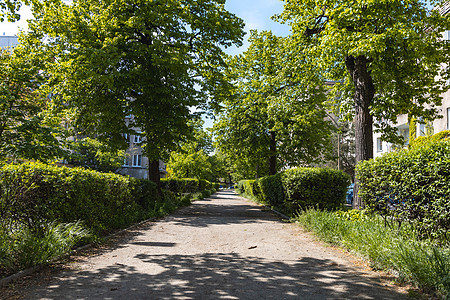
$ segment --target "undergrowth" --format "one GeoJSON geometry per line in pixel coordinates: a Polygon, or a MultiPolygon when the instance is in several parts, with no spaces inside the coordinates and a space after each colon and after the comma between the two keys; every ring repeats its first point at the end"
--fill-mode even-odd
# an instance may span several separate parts
{"type": "Polygon", "coordinates": [[[52,260],[60,257],[69,252],[77,244],[85,242],[91,238],[91,234],[80,222],[61,224],[57,224],[53,222],[43,226],[37,231],[23,225],[17,226],[0,226],[0,275],[9,274],[30,267],[46,263],[52,260]]]}
{"type": "Polygon", "coordinates": [[[341,211],[331,212],[309,209],[300,213],[294,220],[326,242],[344,247],[350,251],[354,252],[369,260],[375,269],[394,270],[402,281],[410,283],[429,293],[435,293],[445,299],[450,299],[450,245],[437,245],[433,242],[417,239],[413,228],[405,224],[400,226],[396,223],[386,222],[379,216],[368,214],[364,211],[351,210],[346,212],[341,211]]]}

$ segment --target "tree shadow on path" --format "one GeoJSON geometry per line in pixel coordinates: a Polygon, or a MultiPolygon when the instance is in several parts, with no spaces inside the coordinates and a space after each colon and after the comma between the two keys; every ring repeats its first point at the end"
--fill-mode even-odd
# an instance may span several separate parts
{"type": "Polygon", "coordinates": [[[96,271],[71,271],[50,284],[39,287],[26,299],[199,299],[407,299],[404,295],[384,288],[379,282],[353,269],[339,265],[330,260],[305,257],[295,261],[282,262],[252,257],[243,257],[235,253],[208,253],[196,255],[152,255],[141,253],[135,257],[143,262],[142,270],[120,264],[112,265],[96,271]]]}

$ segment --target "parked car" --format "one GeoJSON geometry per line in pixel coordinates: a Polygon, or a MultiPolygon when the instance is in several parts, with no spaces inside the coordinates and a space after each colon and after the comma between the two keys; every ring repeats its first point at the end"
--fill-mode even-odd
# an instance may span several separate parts
{"type": "Polygon", "coordinates": [[[354,184],[352,184],[354,183],[350,184],[347,190],[346,197],[346,203],[350,205],[352,205],[353,199],[353,194],[354,184]]]}

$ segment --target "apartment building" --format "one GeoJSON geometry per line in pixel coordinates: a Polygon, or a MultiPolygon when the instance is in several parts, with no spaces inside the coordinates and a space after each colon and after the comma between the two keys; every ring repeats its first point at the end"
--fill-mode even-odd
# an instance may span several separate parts
{"type": "MultiPolygon", "coordinates": [[[[137,178],[146,179],[148,178],[148,173],[149,159],[143,154],[143,150],[141,146],[142,142],[144,141],[142,136],[138,134],[141,132],[139,128],[130,128],[136,132],[136,135],[122,134],[129,146],[127,150],[126,149],[127,156],[122,167],[118,172],[121,174],[126,175],[137,178]]],[[[163,161],[159,159],[159,169],[160,177],[163,178],[167,175],[166,167],[163,161]]],[[[127,126],[131,122],[132,116],[127,116],[126,120],[127,126]]]]}

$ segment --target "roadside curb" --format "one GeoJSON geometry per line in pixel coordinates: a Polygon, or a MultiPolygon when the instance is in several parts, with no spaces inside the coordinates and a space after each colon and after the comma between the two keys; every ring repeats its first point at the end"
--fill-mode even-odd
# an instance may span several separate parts
{"type": "MultiPolygon", "coordinates": [[[[4,287],[14,281],[22,278],[28,275],[38,271],[48,265],[59,261],[63,259],[71,256],[78,252],[94,246],[95,244],[91,243],[79,247],[60,257],[52,260],[46,263],[31,267],[9,276],[2,279],[0,279],[0,287],[4,287]]],[[[134,228],[144,224],[148,222],[154,222],[160,218],[151,218],[132,225],[126,228],[113,233],[103,238],[105,241],[112,238],[134,228]]]]}

